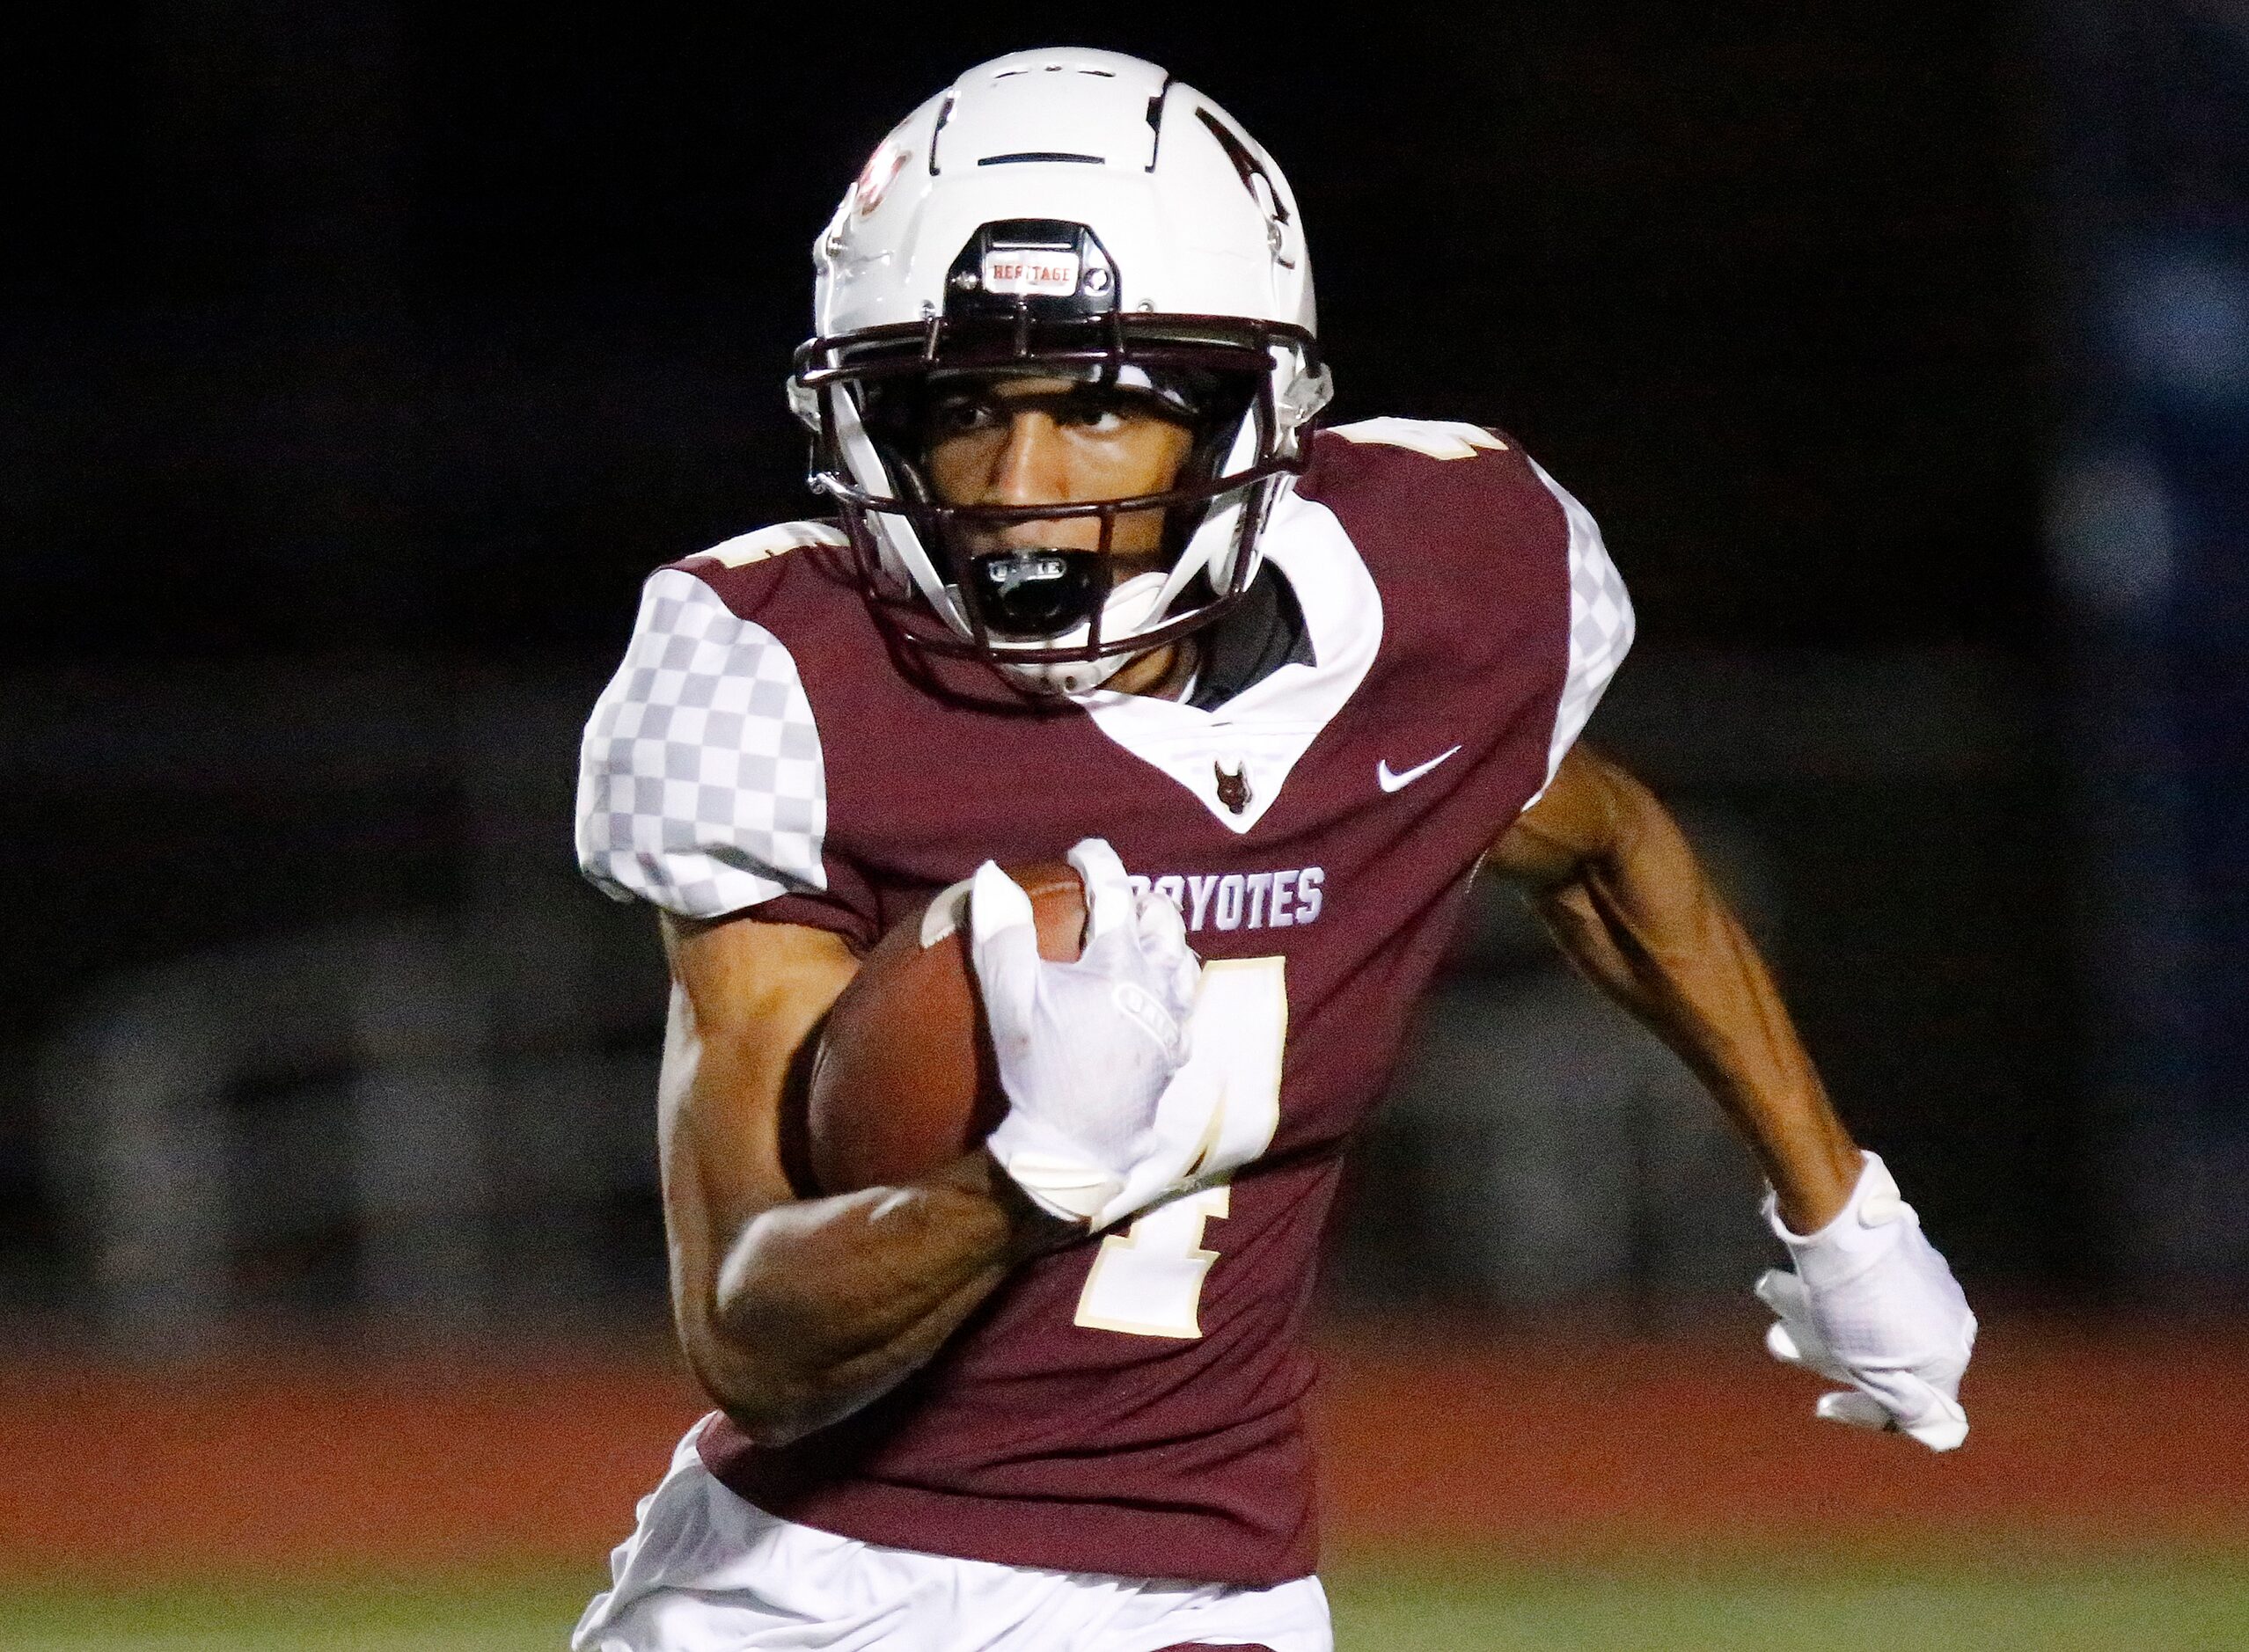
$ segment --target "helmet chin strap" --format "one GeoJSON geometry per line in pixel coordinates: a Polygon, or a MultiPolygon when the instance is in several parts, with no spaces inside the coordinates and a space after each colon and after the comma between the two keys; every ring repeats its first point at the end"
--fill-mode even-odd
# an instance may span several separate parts
{"type": "MultiPolygon", "coordinates": [[[[1206,574],[1212,589],[1222,593],[1229,588],[1236,550],[1235,537],[1243,505],[1243,495],[1237,491],[1215,501],[1190,537],[1185,548],[1168,576],[1158,612],[1161,611],[1200,574],[1206,574]]],[[[1233,475],[1251,467],[1256,456],[1256,433],[1254,412],[1243,415],[1219,474],[1233,475]]]]}
{"type": "MultiPolygon", "coordinates": [[[[998,669],[1015,684],[1034,693],[1063,696],[1081,695],[1099,688],[1139,655],[1124,651],[1092,661],[1020,665],[1001,662],[998,669]]],[[[1165,574],[1150,571],[1128,579],[1110,593],[1102,609],[1103,636],[1130,635],[1152,625],[1161,615],[1170,596],[1165,574]]],[[[1041,647],[1072,647],[1085,644],[1091,636],[1090,623],[1081,623],[1070,631],[1039,641],[1041,647]]]]}
{"type": "MultiPolygon", "coordinates": [[[[915,529],[905,517],[879,511],[865,512],[866,526],[879,548],[883,568],[898,596],[919,589],[955,632],[966,634],[966,623],[936,570],[915,529]]],[[[830,391],[839,444],[854,480],[871,494],[897,492],[888,467],[864,426],[854,395],[846,389],[830,391]]]]}

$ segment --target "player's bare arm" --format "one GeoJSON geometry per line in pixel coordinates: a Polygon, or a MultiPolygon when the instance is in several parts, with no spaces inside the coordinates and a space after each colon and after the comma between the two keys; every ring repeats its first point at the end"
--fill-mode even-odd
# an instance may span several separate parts
{"type": "Polygon", "coordinates": [[[1834,1109],[1765,965],[1667,809],[1632,775],[1579,744],[1565,757],[1544,795],[1499,839],[1489,863],[1530,891],[1537,911],[1572,964],[1657,1033],[1694,1070],[1744,1137],[1777,1195],[1780,1214],[1798,1232],[1821,1228],[1842,1206],[1860,1173],[1861,1155],[1834,1109]]]}
{"type": "Polygon", "coordinates": [[[1762,1276],[1756,1292],[1778,1316],[1766,1340],[1776,1356],[1850,1386],[1820,1399],[1818,1414],[1858,1426],[1905,1432],[1935,1450],[1951,1450],[1965,1439],[1967,1420],[1956,1398],[1977,1327],[1958,1284],[1879,1157],[1860,1151],[1835,1114],[1768,970],[1667,810],[1630,773],[1579,744],[1564,757],[1544,795],[1519,818],[1491,852],[1489,862],[1523,886],[1567,957],[1665,1041],[1694,1069],[1743,1136],[1773,1186],[1766,1216],[1796,1265],[1762,1276]]]}
{"type": "Polygon", "coordinates": [[[660,1090],[660,1145],[674,1313],[686,1356],[701,1385],[733,1420],[760,1442],[782,1443],[857,1410],[925,1362],[1015,1264],[1079,1231],[1039,1211],[980,1150],[918,1185],[806,1199],[793,1188],[783,1166],[780,1132],[784,1095],[823,1017],[858,968],[839,938],[807,926],[745,920],[697,925],[665,916],[663,927],[674,983],[660,1090]]]}

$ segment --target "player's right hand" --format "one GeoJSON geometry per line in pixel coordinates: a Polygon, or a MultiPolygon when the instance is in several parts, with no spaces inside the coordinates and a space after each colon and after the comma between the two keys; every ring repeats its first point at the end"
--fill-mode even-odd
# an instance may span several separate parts
{"type": "Polygon", "coordinates": [[[1176,1180],[1177,1122],[1161,1105],[1188,1053],[1188,1023],[1201,972],[1175,906],[1159,895],[1135,896],[1119,859],[1105,840],[1084,839],[1068,852],[1085,885],[1087,942],[1075,962],[1052,962],[1039,956],[1032,904],[1022,888],[989,860],[975,873],[968,904],[971,963],[978,977],[1008,1111],[986,1141],[987,1150],[1036,1202],[1062,1218],[1103,1227],[1146,1204],[1176,1180]]]}

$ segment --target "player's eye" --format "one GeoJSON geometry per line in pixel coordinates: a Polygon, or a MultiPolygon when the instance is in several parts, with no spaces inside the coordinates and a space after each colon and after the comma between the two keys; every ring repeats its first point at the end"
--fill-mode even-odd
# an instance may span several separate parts
{"type": "Polygon", "coordinates": [[[931,411],[932,433],[940,439],[992,428],[999,422],[999,414],[988,398],[967,394],[957,394],[941,398],[931,411]]]}
{"type": "Polygon", "coordinates": [[[1112,394],[1093,393],[1068,398],[1058,411],[1058,421],[1100,435],[1113,434],[1122,429],[1135,411],[1112,394]]]}

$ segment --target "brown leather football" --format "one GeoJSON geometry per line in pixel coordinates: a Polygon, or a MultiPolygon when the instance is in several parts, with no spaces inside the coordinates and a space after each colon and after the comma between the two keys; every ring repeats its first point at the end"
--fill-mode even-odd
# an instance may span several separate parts
{"type": "MultiPolygon", "coordinates": [[[[964,884],[941,893],[922,911],[901,920],[876,944],[831,1011],[812,1064],[805,1113],[808,1167],[818,1191],[832,1194],[912,1181],[968,1151],[995,1126],[1006,1108],[968,954],[967,888],[964,884]]],[[[1082,944],[1086,910],[1081,882],[1075,868],[1059,861],[1006,869],[1031,896],[1041,955],[1054,961],[1075,960],[1082,944]]]]}

